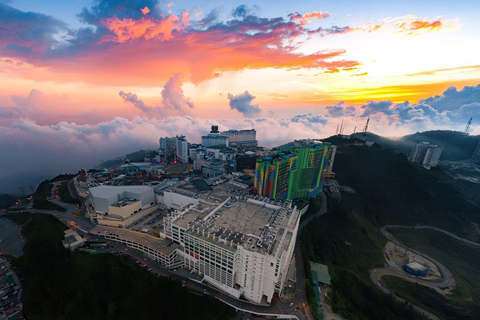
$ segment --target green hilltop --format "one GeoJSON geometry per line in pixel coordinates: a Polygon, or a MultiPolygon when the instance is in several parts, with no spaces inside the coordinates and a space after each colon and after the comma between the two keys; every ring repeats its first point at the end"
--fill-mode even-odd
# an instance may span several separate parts
{"type": "MultiPolygon", "coordinates": [[[[402,139],[394,149],[387,139],[379,137],[374,147],[355,146],[352,139],[343,139],[337,136],[326,140],[338,145],[333,171],[340,185],[352,187],[356,193],[343,193],[340,201],[329,199],[329,213],[313,220],[304,230],[301,236],[306,261],[312,260],[329,265],[332,277],[332,293],[329,299],[334,311],[349,319],[409,319],[422,318],[408,307],[395,301],[377,289],[369,278],[369,270],[384,266],[383,249],[387,240],[380,232],[381,227],[388,224],[411,225],[428,225],[438,227],[474,241],[478,241],[478,235],[474,233],[476,225],[480,223],[480,207],[471,202],[461,186],[440,167],[428,170],[410,163],[401,149],[419,140],[427,140],[432,136],[449,137],[441,140],[444,145],[454,144],[458,137],[457,133],[444,133],[431,132],[402,139]],[[387,141],[387,148],[382,146],[387,141]]],[[[423,249],[446,265],[453,273],[458,285],[452,296],[445,300],[439,298],[423,301],[419,304],[444,319],[454,314],[456,318],[469,319],[478,319],[480,307],[480,283],[467,284],[467,277],[479,279],[480,273],[475,266],[478,260],[462,261],[463,269],[455,268],[454,263],[459,261],[459,252],[470,252],[464,245],[421,247],[423,242],[435,241],[440,236],[424,233],[412,237],[409,245],[419,250],[423,249]],[[443,308],[437,308],[440,303],[443,308]]],[[[411,286],[403,285],[404,280],[388,281],[396,294],[403,296],[411,286]]],[[[415,288],[415,296],[430,294],[427,287],[415,288]]],[[[369,133],[367,140],[374,140],[369,133]]],[[[448,238],[441,241],[455,241],[448,238]]],[[[402,234],[403,239],[411,239],[402,234]]]]}

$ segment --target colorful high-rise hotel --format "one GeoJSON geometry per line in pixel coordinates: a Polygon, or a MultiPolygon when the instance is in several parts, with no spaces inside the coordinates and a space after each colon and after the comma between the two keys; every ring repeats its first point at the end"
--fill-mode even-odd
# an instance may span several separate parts
{"type": "Polygon", "coordinates": [[[315,196],[323,189],[323,182],[332,153],[332,145],[329,143],[311,143],[281,151],[263,158],[258,159],[256,165],[254,191],[255,194],[274,199],[284,199],[288,200],[310,198],[315,196]]]}

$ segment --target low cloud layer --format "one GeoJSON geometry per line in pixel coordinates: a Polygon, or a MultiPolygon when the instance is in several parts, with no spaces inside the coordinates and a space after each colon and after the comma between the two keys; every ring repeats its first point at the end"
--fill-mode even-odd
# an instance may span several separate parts
{"type": "Polygon", "coordinates": [[[261,145],[273,147],[291,140],[310,137],[319,138],[326,135],[324,122],[310,115],[304,115],[293,121],[289,118],[223,119],[202,119],[185,116],[171,116],[161,119],[137,117],[131,120],[119,118],[93,125],[78,125],[74,123],[61,122],[56,125],[40,125],[28,119],[18,119],[9,125],[0,126],[0,193],[16,193],[21,186],[34,185],[44,179],[66,172],[76,172],[81,168],[90,168],[104,160],[111,159],[136,150],[149,148],[154,149],[158,148],[158,137],[184,134],[190,142],[200,142],[200,137],[208,133],[212,125],[219,125],[221,130],[256,128],[258,139],[261,145]],[[311,126],[308,120],[315,121],[311,126]]]}
{"type": "MultiPolygon", "coordinates": [[[[157,149],[159,137],[185,134],[189,142],[198,143],[202,135],[207,134],[212,125],[218,125],[221,130],[255,128],[260,145],[274,147],[296,139],[309,138],[325,138],[335,133],[335,128],[344,119],[345,134],[352,132],[355,126],[359,132],[363,127],[367,117],[371,117],[369,131],[385,136],[391,136],[436,129],[463,130],[469,118],[474,117],[471,133],[480,135],[480,85],[459,90],[452,87],[439,95],[423,99],[416,103],[394,104],[390,101],[370,101],[360,106],[348,105],[342,102],[319,109],[316,113],[303,113],[288,117],[260,117],[260,107],[253,103],[255,97],[247,91],[241,94],[229,96],[231,107],[244,114],[244,118],[230,119],[210,119],[196,118],[186,115],[168,115],[157,117],[152,114],[154,106],[147,106],[136,94],[121,92],[121,97],[141,110],[145,110],[145,116],[128,119],[120,117],[95,124],[79,124],[75,122],[40,123],[44,116],[44,105],[69,103],[67,97],[49,97],[34,89],[27,97],[13,96],[14,106],[0,106],[0,193],[8,192],[15,193],[22,186],[35,185],[43,179],[65,172],[77,172],[81,167],[90,168],[104,160],[114,158],[136,150],[148,148],[157,149]]],[[[172,77],[161,93],[163,105],[171,102],[170,111],[191,109],[191,104],[179,89],[179,77],[172,77]]]]}

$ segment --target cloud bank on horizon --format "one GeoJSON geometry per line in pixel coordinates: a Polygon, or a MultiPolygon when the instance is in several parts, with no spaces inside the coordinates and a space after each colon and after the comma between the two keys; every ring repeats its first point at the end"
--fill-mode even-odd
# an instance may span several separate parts
{"type": "Polygon", "coordinates": [[[185,134],[190,142],[198,142],[214,123],[222,130],[255,128],[261,145],[273,147],[295,139],[326,137],[335,133],[336,126],[344,119],[347,133],[363,126],[367,117],[371,117],[371,131],[384,136],[396,136],[417,131],[436,129],[463,130],[469,118],[474,117],[472,133],[480,135],[480,63],[475,53],[480,51],[479,20],[470,18],[471,10],[461,12],[439,2],[438,7],[446,16],[432,16],[413,0],[410,7],[415,15],[390,11],[386,4],[371,14],[368,8],[330,5],[319,9],[317,3],[286,5],[279,1],[278,9],[245,4],[217,6],[195,5],[186,8],[184,2],[163,4],[154,0],[97,0],[75,13],[75,22],[54,11],[30,12],[29,2],[0,2],[0,146],[0,193],[7,192],[27,183],[18,181],[19,177],[46,177],[95,165],[101,161],[143,148],[157,148],[159,136],[185,134]],[[357,15],[353,16],[345,10],[350,7],[357,15]],[[362,18],[367,13],[370,20],[362,18]]]}
{"type": "MultiPolygon", "coordinates": [[[[424,99],[417,103],[406,103],[394,104],[390,101],[369,101],[359,107],[348,105],[342,102],[326,107],[324,116],[310,113],[296,115],[292,117],[255,117],[260,111],[260,106],[251,103],[254,98],[248,91],[238,95],[229,95],[228,99],[238,111],[244,113],[244,117],[235,119],[209,119],[178,115],[171,115],[164,117],[148,117],[152,111],[147,109],[144,117],[136,117],[130,120],[120,117],[93,125],[79,125],[73,122],[63,122],[53,125],[43,125],[36,122],[44,118],[48,112],[34,103],[39,99],[46,99],[41,92],[33,91],[26,97],[14,97],[17,105],[12,107],[0,109],[0,154],[0,192],[12,192],[12,188],[17,188],[27,183],[17,181],[19,176],[33,178],[41,172],[45,178],[63,172],[75,172],[82,167],[91,167],[100,163],[101,159],[110,159],[141,149],[157,149],[159,137],[180,134],[186,135],[188,141],[199,143],[201,136],[209,132],[211,125],[218,125],[221,130],[256,128],[258,141],[263,146],[274,147],[295,139],[310,138],[324,138],[333,134],[341,119],[345,119],[345,126],[349,126],[345,133],[352,131],[353,126],[361,128],[367,117],[371,118],[370,131],[384,136],[433,129],[444,129],[463,130],[469,117],[480,119],[480,85],[459,90],[453,86],[442,94],[424,99]],[[25,110],[18,106],[29,106],[25,110]]],[[[126,101],[139,105],[143,103],[135,94],[119,92],[126,101]]],[[[480,134],[480,125],[475,121],[472,128],[472,134],[480,134]]],[[[143,108],[152,108],[143,104],[143,108]]]]}

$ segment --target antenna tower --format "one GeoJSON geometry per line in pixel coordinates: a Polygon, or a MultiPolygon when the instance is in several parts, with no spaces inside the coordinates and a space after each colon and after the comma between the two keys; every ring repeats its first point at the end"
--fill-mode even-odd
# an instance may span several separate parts
{"type": "Polygon", "coordinates": [[[368,128],[370,117],[369,117],[366,122],[363,132],[363,138],[364,142],[366,140],[366,136],[368,128]]]}
{"type": "Polygon", "coordinates": [[[471,117],[468,122],[464,133],[465,136],[468,136],[469,134],[470,127],[473,119],[473,117],[471,117]]]}

